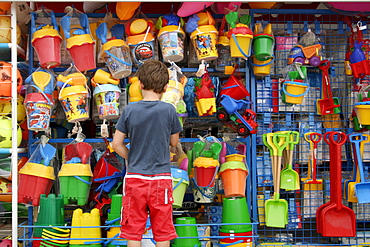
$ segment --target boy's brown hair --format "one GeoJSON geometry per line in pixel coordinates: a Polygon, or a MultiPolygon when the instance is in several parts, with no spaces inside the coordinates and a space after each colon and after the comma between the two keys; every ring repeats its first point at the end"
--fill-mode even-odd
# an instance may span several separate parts
{"type": "Polygon", "coordinates": [[[139,79],[143,85],[143,89],[146,90],[153,90],[154,92],[159,94],[164,92],[165,87],[168,83],[169,79],[169,75],[168,70],[165,64],[159,61],[153,60],[148,60],[139,68],[136,74],[136,75],[139,79]]]}

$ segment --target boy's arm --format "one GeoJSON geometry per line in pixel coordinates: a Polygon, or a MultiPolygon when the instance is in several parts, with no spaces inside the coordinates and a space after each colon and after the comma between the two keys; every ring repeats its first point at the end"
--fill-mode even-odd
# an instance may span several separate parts
{"type": "Polygon", "coordinates": [[[170,136],[170,146],[175,147],[177,146],[179,139],[179,133],[177,133],[170,136]]]}
{"type": "Polygon", "coordinates": [[[128,153],[129,151],[124,142],[125,139],[127,135],[116,129],[113,140],[111,144],[111,145],[115,152],[125,159],[128,160],[128,153]]]}

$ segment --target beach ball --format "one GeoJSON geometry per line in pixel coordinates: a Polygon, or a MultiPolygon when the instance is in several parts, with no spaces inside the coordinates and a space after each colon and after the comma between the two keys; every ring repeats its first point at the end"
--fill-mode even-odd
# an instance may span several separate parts
{"type": "MultiPolygon", "coordinates": [[[[0,88],[1,86],[0,94],[0,100],[4,100],[1,97],[10,97],[11,95],[11,69],[12,65],[10,63],[2,61],[0,61],[0,88]]],[[[23,79],[21,75],[19,70],[17,68],[17,88],[18,92],[20,91],[23,81],[23,79]]]]}
{"type": "MultiPolygon", "coordinates": [[[[7,16],[0,16],[0,43],[11,43],[11,17],[7,16]]],[[[19,27],[17,24],[17,44],[19,44],[21,40],[21,32],[19,27]]]]}
{"type": "MultiPolygon", "coordinates": [[[[17,102],[17,121],[20,125],[26,118],[26,113],[24,105],[23,106],[24,98],[20,95],[18,95],[17,102]]],[[[5,100],[0,101],[0,115],[5,116],[3,115],[8,115],[10,118],[12,113],[11,100],[9,99],[5,100]]]]}
{"type": "MultiPolygon", "coordinates": [[[[0,119],[0,148],[11,148],[12,146],[12,122],[11,118],[5,116],[1,116],[0,119]]],[[[22,140],[22,132],[20,127],[17,123],[17,146],[19,146],[22,140]]]]}

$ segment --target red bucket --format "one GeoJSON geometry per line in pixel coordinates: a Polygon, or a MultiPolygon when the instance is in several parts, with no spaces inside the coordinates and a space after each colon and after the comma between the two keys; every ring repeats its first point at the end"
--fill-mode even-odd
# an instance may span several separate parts
{"type": "Polygon", "coordinates": [[[244,244],[245,243],[252,242],[252,237],[243,237],[241,238],[237,236],[250,236],[252,235],[252,231],[247,232],[235,233],[225,233],[220,231],[219,234],[221,236],[229,236],[229,238],[220,238],[221,243],[222,242],[229,243],[234,243],[239,241],[242,240],[244,244]]]}
{"type": "Polygon", "coordinates": [[[243,84],[241,84],[239,80],[233,75],[231,75],[226,83],[222,88],[221,92],[219,93],[222,95],[227,95],[231,97],[236,100],[240,100],[250,95],[249,93],[243,84]]]}
{"type": "Polygon", "coordinates": [[[212,187],[214,186],[214,182],[215,174],[216,167],[197,167],[195,168],[196,176],[196,181],[198,186],[203,187],[208,187],[206,186],[212,187]]]}
{"type": "Polygon", "coordinates": [[[53,184],[53,180],[47,178],[30,175],[24,174],[19,174],[19,182],[18,199],[18,203],[32,203],[33,206],[39,206],[40,196],[42,194],[48,195],[49,194],[53,184]]]}
{"type": "Polygon", "coordinates": [[[85,43],[81,45],[74,45],[72,46],[68,49],[74,63],[78,70],[83,71],[84,71],[97,68],[96,67],[95,56],[95,50],[94,43],[85,43]]]}
{"type": "Polygon", "coordinates": [[[61,48],[61,41],[62,39],[58,36],[45,36],[41,38],[37,38],[32,42],[32,46],[34,47],[40,62],[41,67],[46,68],[53,68],[59,66],[61,63],[61,56],[60,52],[61,48]]]}
{"type": "MultiPolygon", "coordinates": [[[[119,170],[108,162],[104,158],[100,158],[95,168],[94,167],[93,178],[94,180],[100,178],[111,176],[116,172],[120,172],[119,170]]],[[[101,181],[93,181],[97,183],[101,183],[106,182],[103,180],[101,181]]]]}

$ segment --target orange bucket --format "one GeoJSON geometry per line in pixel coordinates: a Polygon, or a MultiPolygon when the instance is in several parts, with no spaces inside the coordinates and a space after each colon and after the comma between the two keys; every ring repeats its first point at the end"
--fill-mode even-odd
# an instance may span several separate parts
{"type": "Polygon", "coordinates": [[[224,188],[224,193],[226,198],[231,197],[245,197],[246,183],[246,179],[248,175],[248,171],[244,163],[239,161],[230,161],[222,164],[221,167],[220,174],[224,188]]]}

